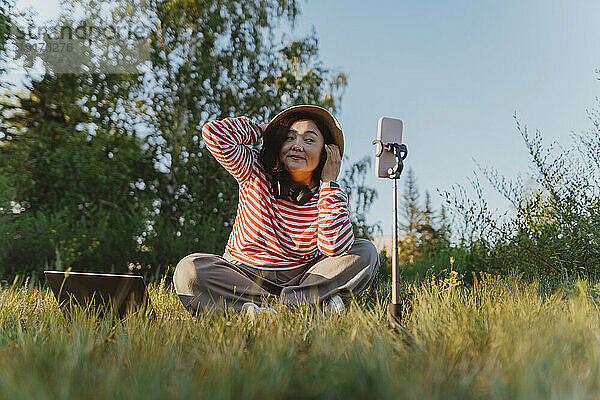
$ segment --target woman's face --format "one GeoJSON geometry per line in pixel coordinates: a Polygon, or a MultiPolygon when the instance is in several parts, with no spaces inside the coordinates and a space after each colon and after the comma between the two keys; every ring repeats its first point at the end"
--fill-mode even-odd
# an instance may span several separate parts
{"type": "Polygon", "coordinates": [[[283,143],[280,150],[279,158],[294,180],[298,182],[303,181],[309,182],[312,177],[312,173],[319,164],[321,152],[324,145],[324,137],[313,120],[298,120],[291,125],[286,138],[283,143]]]}

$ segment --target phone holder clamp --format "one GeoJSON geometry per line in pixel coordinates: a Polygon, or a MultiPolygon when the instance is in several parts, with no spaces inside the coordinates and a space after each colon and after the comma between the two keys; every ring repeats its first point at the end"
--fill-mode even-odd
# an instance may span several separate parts
{"type": "Polygon", "coordinates": [[[403,160],[405,160],[407,156],[408,152],[407,148],[405,144],[391,143],[386,143],[384,144],[378,139],[372,142],[372,144],[376,144],[377,148],[376,157],[380,157],[384,150],[393,153],[396,159],[396,163],[394,167],[388,169],[389,179],[399,179],[401,174],[403,170],[403,160]]]}

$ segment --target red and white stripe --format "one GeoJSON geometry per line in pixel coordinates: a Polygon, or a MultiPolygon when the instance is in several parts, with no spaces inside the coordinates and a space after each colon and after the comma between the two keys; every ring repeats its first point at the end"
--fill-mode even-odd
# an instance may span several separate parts
{"type": "Polygon", "coordinates": [[[328,256],[336,256],[348,251],[355,241],[349,216],[347,195],[339,188],[321,187],[308,203],[299,206],[288,199],[275,199],[270,189],[270,183],[264,170],[258,159],[258,151],[251,146],[259,140],[261,132],[258,122],[246,117],[239,117],[212,121],[203,126],[202,135],[208,149],[216,159],[239,182],[239,202],[234,226],[225,250],[236,260],[260,269],[291,269],[305,264],[321,254],[328,256]]]}

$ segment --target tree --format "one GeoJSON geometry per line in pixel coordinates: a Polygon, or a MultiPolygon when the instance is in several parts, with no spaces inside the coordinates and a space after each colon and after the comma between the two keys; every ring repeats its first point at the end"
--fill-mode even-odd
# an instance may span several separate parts
{"type": "MultiPolygon", "coordinates": [[[[47,74],[39,81],[33,81],[27,85],[27,93],[9,96],[0,102],[0,112],[5,116],[0,131],[0,173],[8,179],[13,189],[12,201],[20,207],[20,212],[5,214],[5,218],[14,221],[13,228],[18,231],[19,220],[34,221],[34,216],[41,221],[51,220],[54,225],[44,228],[53,245],[46,252],[46,262],[54,261],[55,253],[58,259],[80,269],[122,266],[135,258],[138,244],[136,239],[145,229],[144,217],[147,213],[149,198],[136,182],[146,182],[153,172],[152,160],[137,136],[102,121],[102,113],[106,117],[108,106],[104,110],[86,111],[79,104],[84,92],[89,95],[103,86],[114,89],[119,78],[115,77],[102,79],[98,76],[70,75],[52,76],[47,74]],[[95,131],[86,130],[83,125],[97,122],[95,131]]],[[[30,254],[25,240],[20,246],[13,246],[15,252],[0,261],[9,264],[10,258],[22,253],[30,254]]],[[[99,90],[99,104],[104,90],[99,90]]],[[[40,268],[39,264],[30,268],[40,268]]],[[[18,238],[24,237],[17,232],[18,238]]]]}
{"type": "MultiPolygon", "coordinates": [[[[318,104],[334,111],[339,107],[347,77],[324,68],[318,57],[318,41],[314,33],[303,39],[284,43],[273,38],[278,23],[293,23],[298,13],[296,1],[257,0],[249,1],[212,0],[200,2],[155,0],[150,2],[147,15],[139,18],[148,29],[150,58],[138,74],[99,74],[82,72],[89,59],[81,57],[81,65],[69,65],[77,74],[55,74],[49,61],[43,79],[31,83],[29,93],[4,103],[0,112],[13,114],[3,120],[3,168],[15,190],[15,200],[25,208],[22,214],[67,212],[65,218],[72,215],[92,219],[101,217],[90,211],[95,207],[105,212],[136,215],[134,229],[125,221],[111,226],[123,227],[122,232],[114,232],[114,240],[129,243],[138,236],[148,251],[141,252],[139,262],[156,266],[172,264],[190,251],[221,252],[236,216],[237,184],[208,152],[201,140],[200,129],[206,121],[229,116],[246,115],[265,121],[282,109],[297,102],[318,104]],[[137,227],[143,215],[147,224],[145,230],[138,235],[137,227]],[[92,178],[104,179],[103,185],[94,185],[92,178]],[[140,121],[145,125],[140,133],[140,121]]],[[[63,1],[61,21],[76,24],[75,15],[97,27],[124,10],[131,10],[135,1],[104,2],[109,13],[98,13],[94,1],[84,2],[63,1]],[[76,11],[69,3],[80,4],[76,11]]],[[[101,51],[96,67],[111,62],[109,52],[101,51]]],[[[123,258],[115,258],[116,265],[123,265],[123,258]]],[[[73,222],[69,229],[79,229],[73,222]]]]}
{"type": "Polygon", "coordinates": [[[414,171],[410,168],[407,172],[401,205],[404,222],[400,224],[401,234],[399,240],[399,262],[410,267],[409,269],[414,273],[421,269],[427,270],[435,266],[442,268],[447,267],[451,257],[450,234],[450,229],[444,207],[442,207],[439,214],[433,209],[430,193],[426,191],[423,205],[421,201],[414,171]]]}
{"type": "Polygon", "coordinates": [[[366,215],[372,204],[377,199],[377,192],[373,188],[366,186],[366,174],[371,165],[370,157],[366,157],[355,163],[349,168],[345,172],[343,176],[340,180],[340,184],[347,194],[350,208],[350,216],[355,237],[362,238],[372,238],[375,232],[381,232],[381,227],[377,224],[368,224],[366,220],[366,215]]]}
{"type": "Polygon", "coordinates": [[[145,95],[141,109],[150,128],[151,143],[161,172],[154,188],[158,201],[153,232],[147,244],[163,257],[153,263],[172,263],[190,251],[222,252],[235,218],[238,191],[236,182],[213,158],[202,143],[200,131],[206,121],[232,116],[246,115],[264,121],[282,109],[296,103],[313,103],[335,110],[339,103],[346,78],[323,67],[318,58],[318,42],[314,34],[304,39],[285,43],[274,41],[274,27],[281,23],[293,23],[299,11],[295,0],[278,1],[254,0],[188,2],[180,1],[152,1],[151,60],[151,68],[138,92],[145,95]]]}
{"type": "Polygon", "coordinates": [[[401,203],[404,213],[404,222],[399,225],[403,233],[402,240],[402,246],[401,259],[405,259],[407,263],[414,263],[416,258],[419,254],[418,248],[420,241],[420,229],[423,223],[423,213],[420,204],[420,195],[417,187],[415,174],[412,168],[409,168],[406,175],[405,187],[401,203]]]}
{"type": "Polygon", "coordinates": [[[429,258],[433,255],[437,233],[435,226],[435,217],[432,208],[430,195],[427,190],[425,193],[425,204],[422,213],[422,222],[418,228],[420,249],[424,257],[429,258]]]}
{"type": "MultiPolygon", "coordinates": [[[[4,54],[6,50],[6,45],[9,37],[10,29],[12,25],[11,20],[11,14],[12,4],[7,0],[0,0],[0,62],[4,60],[4,54]]],[[[0,76],[4,73],[4,69],[0,64],[0,76]]]]}
{"type": "Polygon", "coordinates": [[[8,0],[0,0],[0,52],[5,51],[6,47],[5,47],[7,42],[10,30],[11,23],[11,19],[10,15],[11,11],[11,5],[8,0]]]}

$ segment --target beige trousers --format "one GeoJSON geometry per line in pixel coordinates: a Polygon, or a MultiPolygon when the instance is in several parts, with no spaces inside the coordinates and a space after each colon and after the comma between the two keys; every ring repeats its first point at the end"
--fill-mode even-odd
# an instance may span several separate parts
{"type": "Polygon", "coordinates": [[[372,283],[379,268],[379,258],[376,248],[370,241],[363,239],[356,239],[349,252],[333,257],[321,256],[303,266],[290,270],[261,270],[233,260],[226,254],[222,256],[203,253],[196,253],[186,256],[177,264],[173,279],[175,289],[184,306],[191,312],[210,310],[220,311],[225,310],[240,310],[244,303],[251,302],[262,305],[272,299],[286,305],[320,304],[338,293],[344,299],[365,289],[372,283]]]}

